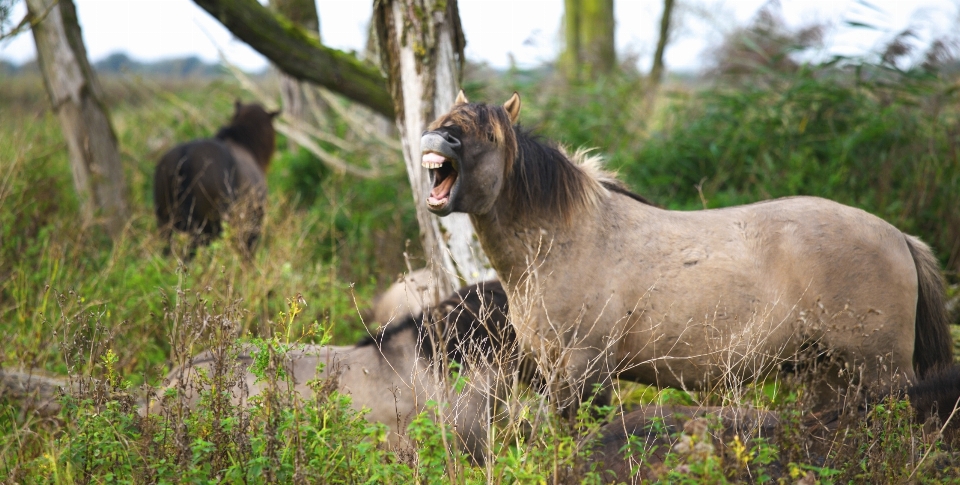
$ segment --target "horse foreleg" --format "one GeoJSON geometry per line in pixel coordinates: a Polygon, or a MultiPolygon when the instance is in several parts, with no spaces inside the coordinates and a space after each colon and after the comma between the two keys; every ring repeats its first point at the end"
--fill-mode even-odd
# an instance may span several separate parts
{"type": "Polygon", "coordinates": [[[571,349],[559,383],[556,395],[558,408],[563,416],[571,420],[576,419],[581,405],[587,402],[595,408],[609,406],[612,402],[613,357],[611,353],[589,348],[571,349]]]}

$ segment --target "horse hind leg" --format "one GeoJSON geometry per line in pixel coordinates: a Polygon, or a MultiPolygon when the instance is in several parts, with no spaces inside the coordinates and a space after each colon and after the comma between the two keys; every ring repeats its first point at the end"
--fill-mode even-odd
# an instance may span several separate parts
{"type": "Polygon", "coordinates": [[[243,252],[243,256],[248,260],[252,259],[256,249],[258,243],[260,239],[260,235],[259,231],[252,231],[247,234],[242,246],[243,252]]]}
{"type": "Polygon", "coordinates": [[[165,259],[172,254],[173,224],[171,220],[162,221],[159,225],[160,238],[162,246],[162,254],[165,259]]]}
{"type": "Polygon", "coordinates": [[[185,261],[190,261],[195,257],[197,252],[200,247],[204,247],[210,245],[220,234],[222,230],[219,221],[204,221],[203,225],[192,231],[192,234],[185,258],[185,261]]]}

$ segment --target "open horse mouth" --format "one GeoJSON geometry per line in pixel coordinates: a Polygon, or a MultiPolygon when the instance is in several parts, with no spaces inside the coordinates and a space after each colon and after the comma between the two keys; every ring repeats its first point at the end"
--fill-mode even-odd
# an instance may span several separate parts
{"type": "Polygon", "coordinates": [[[422,159],[422,167],[429,169],[432,185],[432,189],[426,201],[431,210],[442,210],[449,204],[451,192],[458,177],[458,173],[452,161],[444,156],[434,152],[428,152],[423,154],[422,159]]]}
{"type": "Polygon", "coordinates": [[[443,217],[454,210],[452,202],[457,194],[460,175],[459,171],[461,142],[453,135],[445,131],[428,131],[422,135],[421,140],[422,166],[428,169],[432,187],[426,201],[428,210],[443,217]]]}

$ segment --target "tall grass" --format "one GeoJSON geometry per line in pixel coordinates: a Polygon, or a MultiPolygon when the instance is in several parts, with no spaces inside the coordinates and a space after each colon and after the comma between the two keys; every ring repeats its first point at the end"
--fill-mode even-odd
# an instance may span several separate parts
{"type": "MultiPolygon", "coordinates": [[[[231,407],[218,391],[231,377],[228,364],[209,380],[209,393],[197,409],[172,408],[145,418],[136,409],[146,393],[140,384],[158,384],[172,362],[211,346],[230,356],[238,339],[273,336],[293,301],[307,303],[289,332],[307,342],[320,338],[313,321],[338,343],[347,345],[368,332],[357,311],[405,266],[404,252],[418,258],[417,229],[402,163],[377,180],[360,180],[331,173],[307,152],[281,149],[268,172],[269,198],[262,241],[253,259],[245,260],[228,236],[201,250],[188,266],[164,255],[152,212],[152,171],[158,157],[177,142],[213,134],[245,92],[229,81],[158,84],[149,80],[107,80],[112,119],[120,141],[133,216],[122,237],[113,243],[97,228],[80,226],[64,143],[37,78],[5,81],[0,110],[17,123],[0,123],[0,323],[3,367],[35,367],[87,381],[88,387],[65,398],[57,416],[37,416],[0,397],[0,479],[24,483],[325,482],[513,483],[598,482],[610,476],[590,466],[591,437],[618,408],[587,408],[572,420],[558,418],[550,401],[519,385],[503,398],[501,419],[491,426],[492,451],[485,467],[470,466],[463,455],[448,448],[450,429],[424,415],[407,431],[418,449],[393,451],[383,445],[383,431],[349,408],[349,398],[321,385],[312,399],[282,392],[285,378],[274,373],[277,392],[265,396],[252,408],[231,407]],[[196,332],[196,338],[182,340],[186,328],[196,332]]],[[[954,272],[960,265],[960,168],[954,80],[927,73],[825,65],[739,84],[720,84],[696,91],[677,88],[649,109],[640,76],[629,74],[571,87],[545,79],[542,72],[510,72],[469,83],[471,98],[503,101],[516,88],[524,97],[524,122],[549,137],[574,146],[597,146],[636,190],[671,208],[718,207],[795,194],[820,195],[868,210],[929,241],[954,272]]],[[[663,461],[658,476],[665,483],[755,481],[777,462],[781,476],[797,480],[810,471],[823,481],[906,481],[921,453],[940,446],[910,421],[905,403],[895,401],[871,408],[873,420],[856,422],[851,439],[815,464],[794,441],[775,449],[758,442],[720,443],[705,456],[678,453],[663,461]]],[[[790,423],[786,433],[802,434],[796,388],[755,381],[749,391],[723,388],[697,394],[625,385],[616,392],[622,402],[716,403],[777,410],[790,423]]],[[[646,444],[631,444],[639,457],[652,452],[646,444]]],[[[928,463],[953,463],[947,451],[928,463]]],[[[939,474],[924,467],[920,481],[939,474]]],[[[682,429],[671,438],[684,442],[682,429]]]]}
{"type": "MultiPolygon", "coordinates": [[[[165,363],[169,355],[162,303],[177,285],[192,291],[208,291],[209,298],[244,302],[243,328],[255,334],[269,332],[271,320],[285,308],[285,299],[301,293],[314,320],[337,320],[335,342],[350,342],[366,333],[357,313],[377,288],[403,269],[407,239],[417,241],[404,174],[398,170],[378,182],[358,182],[333,174],[324,174],[318,162],[302,155],[280,154],[268,173],[271,190],[262,244],[252,261],[244,261],[228,237],[204,248],[187,267],[164,255],[152,211],[152,176],[156,159],[177,142],[211,135],[230,115],[233,100],[245,96],[238,87],[220,80],[205,85],[157,86],[145,81],[112,81],[111,114],[121,147],[133,215],[121,238],[112,244],[97,227],[82,227],[75,216],[77,204],[59,126],[40,96],[37,103],[4,107],[5,114],[19,121],[0,126],[0,208],[0,319],[5,341],[5,360],[63,371],[58,345],[51,338],[60,330],[54,314],[98,313],[106,334],[114,336],[119,370],[137,382],[159,376],[153,366],[165,363]],[[302,187],[305,173],[321,174],[310,187],[302,187]],[[58,299],[57,295],[71,292],[81,297],[58,299]]],[[[43,92],[39,79],[13,79],[16,90],[43,92]]]]}

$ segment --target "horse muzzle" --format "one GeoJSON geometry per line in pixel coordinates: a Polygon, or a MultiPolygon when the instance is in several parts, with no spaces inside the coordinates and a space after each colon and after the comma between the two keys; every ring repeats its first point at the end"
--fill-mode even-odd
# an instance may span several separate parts
{"type": "Polygon", "coordinates": [[[438,164],[442,164],[441,156],[443,160],[448,160],[452,162],[459,162],[459,156],[457,152],[461,147],[461,143],[459,140],[448,133],[435,131],[429,131],[422,134],[420,146],[423,157],[422,164],[424,168],[433,169],[440,168],[438,164]],[[428,157],[431,155],[435,155],[440,157],[428,157]]]}
{"type": "Polygon", "coordinates": [[[452,203],[453,198],[459,185],[459,168],[460,159],[458,153],[462,142],[448,133],[435,131],[423,133],[421,140],[422,166],[429,170],[432,188],[426,199],[429,210],[439,215],[447,215],[453,210],[452,203]]]}

